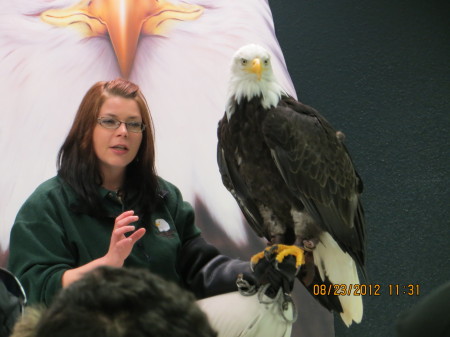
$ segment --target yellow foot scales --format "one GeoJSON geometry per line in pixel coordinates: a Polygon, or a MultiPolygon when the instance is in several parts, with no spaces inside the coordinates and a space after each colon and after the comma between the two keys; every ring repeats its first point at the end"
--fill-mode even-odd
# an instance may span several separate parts
{"type": "Polygon", "coordinates": [[[252,257],[250,261],[252,266],[256,265],[262,258],[274,256],[272,254],[276,254],[275,260],[279,263],[282,263],[284,259],[288,256],[295,256],[296,260],[296,268],[298,268],[305,263],[304,250],[294,245],[283,245],[279,244],[277,245],[269,246],[263,251],[256,254],[252,257]]]}

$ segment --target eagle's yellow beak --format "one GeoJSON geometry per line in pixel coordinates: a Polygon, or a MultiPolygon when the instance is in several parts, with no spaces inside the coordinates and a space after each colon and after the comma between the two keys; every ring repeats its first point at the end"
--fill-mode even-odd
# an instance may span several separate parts
{"type": "Polygon", "coordinates": [[[260,80],[262,75],[262,71],[261,62],[259,58],[256,58],[252,60],[250,71],[251,72],[257,75],[258,80],[260,80]]]}

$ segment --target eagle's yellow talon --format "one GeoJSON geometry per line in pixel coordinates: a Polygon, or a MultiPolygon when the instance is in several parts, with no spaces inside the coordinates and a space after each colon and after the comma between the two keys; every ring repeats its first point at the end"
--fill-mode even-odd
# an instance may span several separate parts
{"type": "Polygon", "coordinates": [[[278,263],[282,263],[285,257],[292,255],[296,257],[296,268],[297,268],[305,263],[304,251],[300,248],[294,245],[290,246],[286,245],[279,245],[278,252],[279,252],[276,257],[276,259],[278,263]]]}
{"type": "Polygon", "coordinates": [[[258,253],[252,256],[250,261],[251,261],[252,266],[256,265],[261,259],[265,258],[265,255],[271,256],[272,254],[276,254],[275,258],[278,263],[282,263],[285,258],[290,255],[295,256],[296,260],[296,268],[305,263],[304,251],[300,248],[294,245],[286,245],[278,244],[276,245],[270,246],[264,249],[264,251],[258,253]]]}
{"type": "Polygon", "coordinates": [[[252,265],[256,265],[263,257],[264,259],[264,251],[263,251],[261,252],[260,252],[256,254],[251,257],[251,261],[250,259],[252,265]]]}

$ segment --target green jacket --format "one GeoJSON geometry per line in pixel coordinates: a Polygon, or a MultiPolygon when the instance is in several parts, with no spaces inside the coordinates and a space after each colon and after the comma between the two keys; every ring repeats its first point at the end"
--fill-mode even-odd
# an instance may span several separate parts
{"type": "MultiPolygon", "coordinates": [[[[74,191],[59,177],[55,177],[40,185],[21,207],[11,231],[10,243],[9,270],[18,277],[27,294],[29,303],[40,302],[48,304],[56,293],[62,286],[61,281],[62,275],[66,270],[78,267],[105,255],[108,250],[115,217],[127,210],[114,193],[99,187],[105,209],[110,217],[101,219],[72,211],[76,198],[74,191]]],[[[175,186],[160,178],[160,189],[166,193],[160,197],[165,200],[151,215],[149,223],[137,223],[135,227],[144,226],[148,231],[134,246],[130,256],[125,260],[124,267],[144,267],[169,280],[191,289],[199,297],[204,297],[234,290],[235,275],[240,272],[249,273],[247,265],[220,255],[216,249],[202,241],[199,230],[194,223],[194,213],[192,207],[182,199],[181,193],[175,186]],[[221,284],[217,290],[204,288],[215,288],[215,281],[202,274],[204,270],[213,268],[205,273],[221,277],[215,270],[222,270],[231,275],[225,277],[227,285],[221,284]]]]}

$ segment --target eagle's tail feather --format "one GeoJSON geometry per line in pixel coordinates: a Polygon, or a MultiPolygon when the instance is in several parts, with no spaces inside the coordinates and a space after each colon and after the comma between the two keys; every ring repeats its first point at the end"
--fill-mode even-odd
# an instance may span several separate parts
{"type": "Polygon", "coordinates": [[[341,317],[346,325],[350,326],[353,321],[360,324],[363,314],[363,309],[362,296],[360,296],[361,287],[355,262],[349,254],[343,252],[335,240],[326,231],[320,235],[320,242],[314,251],[314,261],[318,268],[322,281],[327,279],[332,283],[332,288],[324,290],[333,294],[337,295],[342,307],[341,317]]]}

